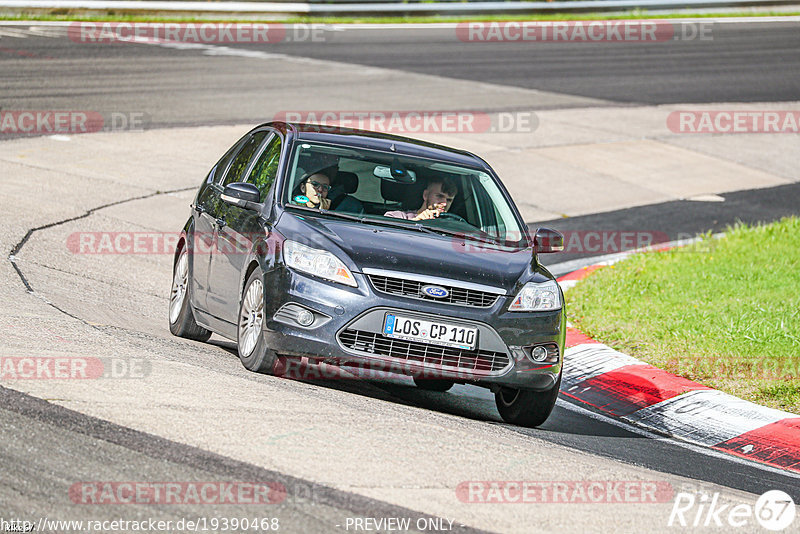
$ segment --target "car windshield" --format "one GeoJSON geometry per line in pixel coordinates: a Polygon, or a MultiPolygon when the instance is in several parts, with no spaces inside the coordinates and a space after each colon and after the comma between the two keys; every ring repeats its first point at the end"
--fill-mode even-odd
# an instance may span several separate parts
{"type": "Polygon", "coordinates": [[[399,155],[392,152],[317,143],[302,142],[296,145],[283,194],[283,205],[325,210],[326,214],[350,219],[354,217],[362,223],[398,227],[445,234],[492,245],[517,248],[528,246],[527,236],[494,178],[482,170],[430,159],[399,155]]]}

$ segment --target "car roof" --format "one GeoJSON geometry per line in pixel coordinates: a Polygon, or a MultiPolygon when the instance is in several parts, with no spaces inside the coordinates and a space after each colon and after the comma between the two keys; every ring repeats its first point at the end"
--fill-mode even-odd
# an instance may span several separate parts
{"type": "Polygon", "coordinates": [[[326,126],[315,124],[279,122],[271,122],[261,125],[275,128],[293,136],[300,141],[320,142],[347,146],[351,147],[389,151],[392,144],[397,154],[428,158],[445,162],[484,169],[488,169],[488,165],[479,157],[469,152],[419,140],[385,133],[334,126],[326,126]]]}

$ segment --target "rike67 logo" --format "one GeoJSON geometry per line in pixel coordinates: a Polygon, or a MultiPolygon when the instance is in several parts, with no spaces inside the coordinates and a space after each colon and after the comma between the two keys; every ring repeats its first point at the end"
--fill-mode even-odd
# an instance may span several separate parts
{"type": "Polygon", "coordinates": [[[668,526],[691,527],[709,527],[713,528],[726,527],[740,528],[747,527],[752,530],[756,522],[762,527],[770,531],[781,531],[793,524],[796,514],[795,504],[791,496],[780,490],[770,490],[759,497],[754,506],[744,503],[732,505],[720,503],[720,494],[695,493],[681,492],[676,494],[671,513],[668,520],[668,526]]]}

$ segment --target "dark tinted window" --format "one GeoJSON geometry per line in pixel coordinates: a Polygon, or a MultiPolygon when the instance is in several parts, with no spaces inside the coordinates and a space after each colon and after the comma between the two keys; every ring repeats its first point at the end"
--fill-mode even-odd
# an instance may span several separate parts
{"type": "Polygon", "coordinates": [[[261,202],[264,202],[268,193],[274,182],[277,175],[281,151],[281,140],[278,135],[274,135],[270,140],[256,163],[247,180],[258,187],[261,193],[261,202]]]}
{"type": "Polygon", "coordinates": [[[245,141],[241,149],[234,159],[222,183],[223,186],[231,183],[244,181],[244,175],[252,159],[257,152],[259,147],[269,132],[265,131],[261,131],[253,134],[245,141]]]}

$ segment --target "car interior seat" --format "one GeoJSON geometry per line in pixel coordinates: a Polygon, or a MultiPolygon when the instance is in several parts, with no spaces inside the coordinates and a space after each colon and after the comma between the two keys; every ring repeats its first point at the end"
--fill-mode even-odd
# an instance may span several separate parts
{"type": "Polygon", "coordinates": [[[352,196],[358,189],[359,179],[357,173],[338,171],[333,181],[333,184],[327,196],[331,201],[330,209],[350,213],[363,214],[365,210],[363,204],[359,200],[352,196]]]}
{"type": "Polygon", "coordinates": [[[400,203],[402,211],[416,211],[422,205],[422,194],[427,186],[427,180],[423,179],[419,179],[413,184],[406,184],[383,180],[381,183],[381,195],[387,201],[400,203]]]}

